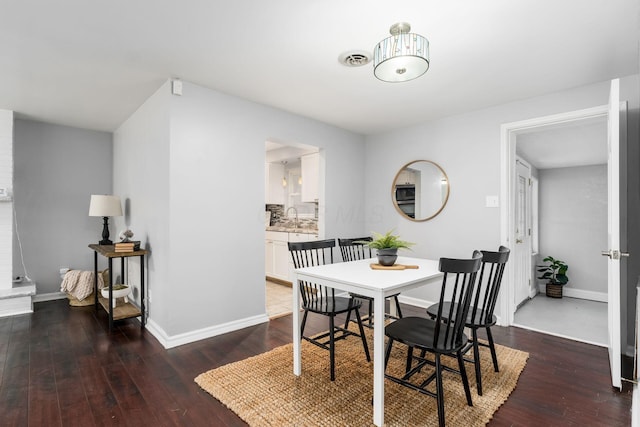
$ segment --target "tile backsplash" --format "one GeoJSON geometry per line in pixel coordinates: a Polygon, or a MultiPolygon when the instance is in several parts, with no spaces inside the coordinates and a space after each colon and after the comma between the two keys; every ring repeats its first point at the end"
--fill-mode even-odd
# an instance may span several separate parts
{"type": "MultiPolygon", "coordinates": [[[[285,212],[284,205],[274,204],[265,204],[265,211],[271,211],[271,219],[270,226],[294,227],[295,226],[293,218],[286,218],[285,212]]],[[[317,229],[317,218],[309,218],[301,217],[298,221],[299,228],[312,229],[317,229]]]]}
{"type": "Polygon", "coordinates": [[[266,211],[270,211],[271,213],[271,221],[270,225],[274,225],[278,223],[285,218],[284,211],[284,205],[274,204],[266,204],[265,209],[266,211]]]}

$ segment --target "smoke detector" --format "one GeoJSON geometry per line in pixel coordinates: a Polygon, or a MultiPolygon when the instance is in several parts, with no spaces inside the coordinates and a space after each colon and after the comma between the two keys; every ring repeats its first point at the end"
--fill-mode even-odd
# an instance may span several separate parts
{"type": "Polygon", "coordinates": [[[371,60],[370,53],[363,51],[352,51],[350,52],[346,52],[340,55],[338,59],[340,63],[348,67],[359,67],[368,64],[371,60]]]}

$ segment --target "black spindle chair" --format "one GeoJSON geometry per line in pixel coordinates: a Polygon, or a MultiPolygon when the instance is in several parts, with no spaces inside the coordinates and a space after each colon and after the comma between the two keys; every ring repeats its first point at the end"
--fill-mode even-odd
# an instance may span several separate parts
{"type": "MultiPolygon", "coordinates": [[[[340,248],[343,261],[352,261],[372,258],[372,252],[370,247],[360,242],[368,241],[372,241],[372,237],[365,237],[361,238],[356,238],[338,239],[338,243],[340,248]]],[[[360,300],[368,301],[368,316],[363,320],[366,320],[365,326],[369,328],[373,328],[373,298],[359,294],[351,293],[351,296],[360,300]]],[[[385,313],[385,318],[390,318],[395,319],[402,318],[402,313],[398,297],[399,293],[396,293],[387,297],[387,299],[393,299],[396,307],[397,316],[394,316],[389,313],[385,313]]]]}
{"type": "MultiPolygon", "coordinates": [[[[505,267],[509,258],[510,250],[504,246],[500,246],[497,252],[487,251],[482,251],[483,258],[477,286],[472,301],[472,305],[466,319],[465,326],[471,330],[472,338],[462,350],[463,355],[473,348],[473,359],[464,358],[464,360],[474,364],[475,370],[477,390],[478,395],[482,395],[481,365],[480,361],[479,346],[488,347],[491,353],[495,372],[499,372],[498,361],[490,327],[495,325],[497,320],[494,311],[505,267]],[[485,329],[488,343],[479,341],[477,332],[481,327],[485,329]]],[[[427,313],[434,319],[440,309],[440,304],[434,304],[427,309],[427,313]]],[[[444,302],[444,313],[450,309],[451,302],[444,302]]]]}
{"type": "Polygon", "coordinates": [[[388,339],[385,355],[385,371],[386,371],[393,344],[399,342],[408,346],[405,373],[399,377],[385,374],[385,378],[437,399],[439,426],[445,426],[444,397],[442,378],[442,369],[460,373],[468,405],[472,406],[469,384],[461,351],[469,339],[464,333],[465,321],[469,309],[476,280],[476,276],[481,264],[482,256],[479,251],[474,251],[472,259],[458,259],[440,258],[439,270],[444,273],[442,283],[440,299],[440,307],[434,319],[418,317],[405,317],[386,326],[385,333],[388,339]],[[451,355],[456,357],[458,361],[459,371],[441,364],[441,355],[451,355]],[[428,365],[434,367],[434,372],[423,378],[427,373],[414,377],[428,365]],[[448,310],[444,310],[445,295],[456,303],[448,305],[448,310]],[[435,392],[426,388],[435,380],[435,392]],[[432,353],[435,360],[425,358],[425,353],[432,353]],[[421,350],[421,356],[414,356],[414,349],[421,350]],[[453,319],[449,323],[444,319],[453,319]]]}
{"type": "MultiPolygon", "coordinates": [[[[330,352],[330,373],[331,381],[335,381],[335,342],[351,335],[361,337],[367,361],[371,360],[359,310],[361,303],[352,298],[335,296],[335,289],[306,281],[302,281],[298,284],[302,298],[302,307],[304,311],[301,327],[301,334],[302,338],[330,352]],[[329,331],[323,334],[310,337],[303,335],[307,318],[309,312],[315,313],[329,317],[329,331]],[[348,330],[349,317],[353,311],[355,315],[359,329],[359,334],[348,330]],[[335,324],[335,316],[347,312],[347,318],[344,327],[335,324]]],[[[295,268],[311,267],[333,263],[333,249],[335,245],[335,239],[307,242],[289,242],[288,247],[292,257],[295,268]]]]}

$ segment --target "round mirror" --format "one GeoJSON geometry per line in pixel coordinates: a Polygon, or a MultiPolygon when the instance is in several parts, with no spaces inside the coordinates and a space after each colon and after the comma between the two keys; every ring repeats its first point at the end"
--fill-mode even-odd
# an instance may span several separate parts
{"type": "Polygon", "coordinates": [[[433,218],[440,213],[446,204],[449,196],[449,183],[446,173],[438,164],[427,160],[417,160],[409,163],[402,167],[395,177],[392,187],[392,200],[397,211],[406,218],[413,221],[425,221],[433,218]]]}

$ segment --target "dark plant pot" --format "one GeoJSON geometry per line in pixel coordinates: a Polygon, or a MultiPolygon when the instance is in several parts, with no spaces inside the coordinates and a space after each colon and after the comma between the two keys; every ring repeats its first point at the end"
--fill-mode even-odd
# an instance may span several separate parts
{"type": "Polygon", "coordinates": [[[377,249],[377,256],[379,264],[383,266],[393,266],[397,258],[397,248],[389,248],[385,249],[377,249]]]}
{"type": "Polygon", "coordinates": [[[562,298],[563,294],[562,291],[563,285],[554,284],[550,283],[546,283],[546,296],[554,298],[562,298]]]}

